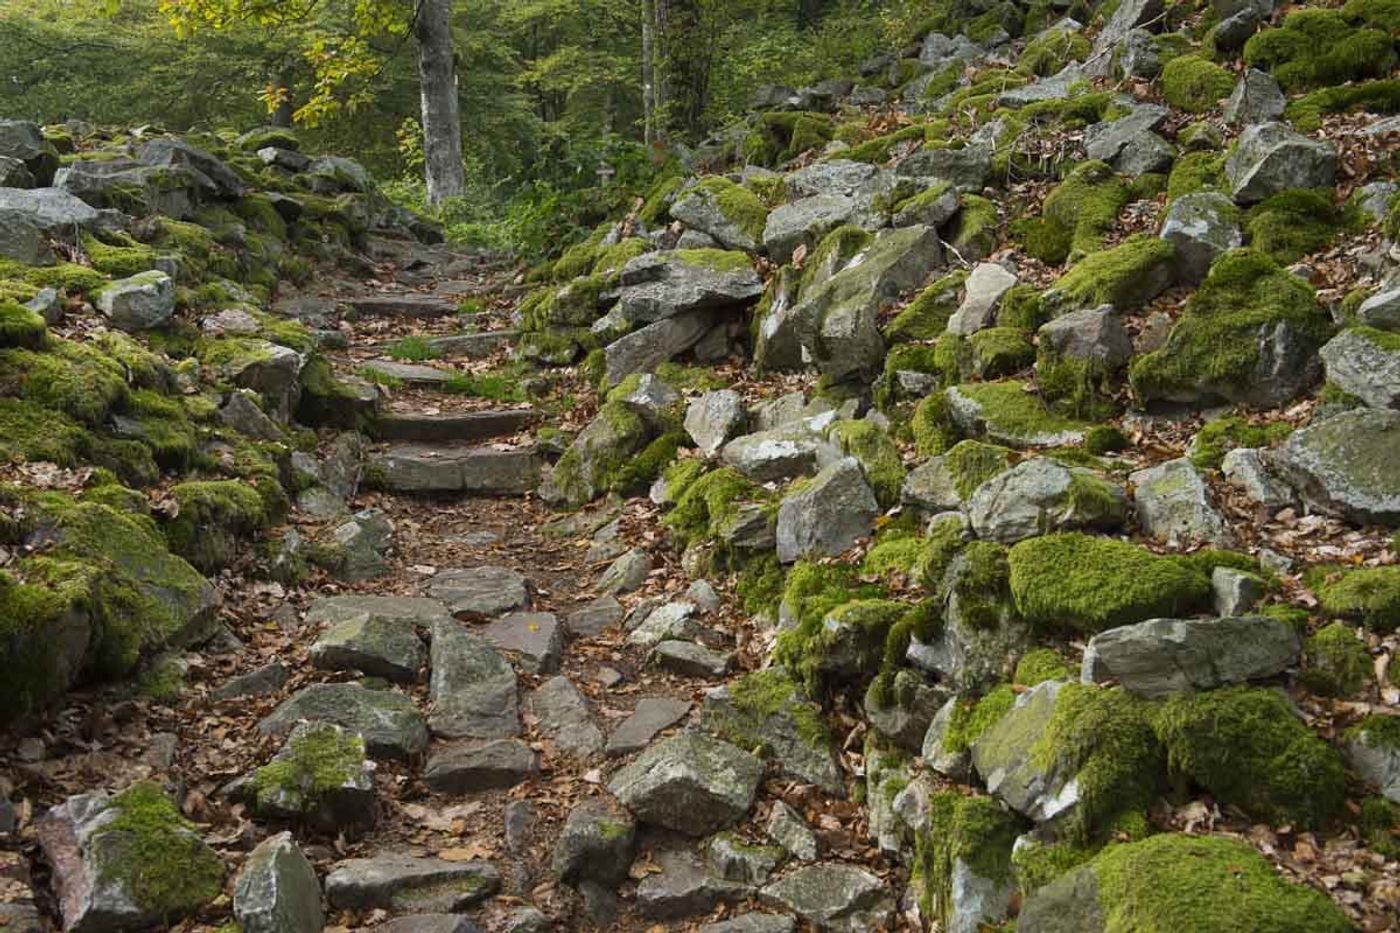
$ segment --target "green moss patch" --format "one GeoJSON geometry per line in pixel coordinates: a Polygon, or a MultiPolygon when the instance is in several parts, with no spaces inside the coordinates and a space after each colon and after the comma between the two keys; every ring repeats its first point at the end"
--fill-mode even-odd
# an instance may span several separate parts
{"type": "Polygon", "coordinates": [[[238,480],[184,482],[172,487],[171,494],[179,510],[164,526],[165,536],[172,550],[205,571],[214,571],[226,565],[236,553],[238,541],[251,536],[267,527],[269,517],[265,514],[264,501],[254,486],[238,480]]]}
{"type": "Polygon", "coordinates": [[[1243,58],[1248,64],[1271,72],[1285,90],[1292,90],[1323,85],[1338,85],[1362,79],[1388,77],[1397,60],[1393,37],[1382,29],[1355,26],[1344,12],[1329,9],[1311,8],[1292,11],[1278,28],[1264,30],[1251,37],[1244,47],[1243,58]]]}
{"type": "Polygon", "coordinates": [[[356,782],[364,772],[365,744],[360,736],[345,732],[329,724],[321,723],[299,731],[273,761],[253,772],[252,787],[259,808],[282,812],[292,808],[310,816],[327,795],[356,782]]]}
{"type": "Polygon", "coordinates": [[[929,800],[927,820],[916,836],[913,880],[921,889],[920,907],[923,917],[945,924],[954,911],[953,892],[954,864],[963,863],[977,876],[999,883],[1010,877],[1012,845],[1022,830],[1022,822],[992,798],[985,796],[966,796],[954,790],[937,794],[929,800]]]}
{"type": "Polygon", "coordinates": [[[1088,161],[1076,167],[1045,200],[1039,217],[1013,223],[1013,232],[1020,238],[1028,253],[1045,262],[1056,264],[1075,259],[1102,248],[1106,234],[1112,227],[1128,198],[1127,188],[1108,165],[1100,161],[1088,161]]]}
{"type": "Polygon", "coordinates": [[[1400,112],[1400,78],[1362,82],[1352,85],[1322,88],[1289,102],[1284,114],[1300,131],[1311,132],[1319,128],[1324,114],[1364,111],[1373,113],[1390,114],[1400,112]]]}
{"type": "Polygon", "coordinates": [[[1057,280],[1046,297],[1047,302],[1061,309],[1093,307],[1108,303],[1121,312],[1131,310],[1147,302],[1171,283],[1174,273],[1172,264],[1176,249],[1170,241],[1145,235],[1132,237],[1116,247],[1086,255],[1071,269],[1057,280]]]}
{"type": "Polygon", "coordinates": [[[967,275],[966,270],[958,270],[938,279],[925,289],[890,321],[884,331],[886,338],[892,341],[913,340],[934,340],[944,332],[948,320],[957,308],[960,301],[962,287],[967,275]]]}
{"type": "Polygon", "coordinates": [[[1009,551],[1010,585],[1018,610],[1026,620],[1040,627],[1092,633],[1157,617],[1176,617],[1203,608],[1209,603],[1211,592],[1208,574],[1177,557],[1157,555],[1124,541],[1068,532],[1034,538],[1016,544],[1009,551]]]}
{"type": "Polygon", "coordinates": [[[1372,669],[1371,657],[1364,644],[1351,627],[1341,622],[1333,622],[1310,636],[1305,643],[1306,670],[1303,675],[1303,682],[1313,693],[1343,697],[1353,695],[1362,689],[1369,680],[1372,669]]]}
{"type": "Polygon", "coordinates": [[[217,855],[202,842],[193,824],[186,820],[158,785],[146,782],[134,785],[111,800],[110,808],[119,814],[103,827],[103,832],[120,840],[114,849],[105,853],[112,860],[109,869],[127,885],[136,904],[167,921],[186,916],[220,895],[226,870],[217,855]]]}
{"type": "Polygon", "coordinates": [[[1219,469],[1226,454],[1232,449],[1267,447],[1284,440],[1292,431],[1292,426],[1286,423],[1256,423],[1237,415],[1225,415],[1209,420],[1192,439],[1188,454],[1193,464],[1201,469],[1219,469]]]}
{"type": "Polygon", "coordinates": [[[42,349],[47,343],[47,326],[44,318],[15,301],[0,299],[0,348],[8,348],[15,347],[33,349],[42,349]]]}
{"type": "Polygon", "coordinates": [[[1244,226],[1252,248],[1281,264],[1288,264],[1329,245],[1335,236],[1346,224],[1343,211],[1333,204],[1331,190],[1289,190],[1273,195],[1249,210],[1244,226]]]}
{"type": "Polygon", "coordinates": [[[1203,58],[1188,55],[1174,58],[1165,65],[1160,78],[1163,98],[1169,104],[1180,109],[1195,113],[1208,111],[1216,107],[1221,100],[1229,96],[1236,82],[1232,74],[1213,62],[1203,58]]]}
{"type": "Polygon", "coordinates": [[[772,498],[770,493],[731,468],[721,468],[694,479],[678,495],[675,508],[665,517],[664,522],[682,546],[709,539],[718,539],[730,528],[739,516],[739,506],[745,503],[766,503],[772,498]]]}
{"type": "Polygon", "coordinates": [[[696,190],[709,197],[725,218],[731,222],[756,243],[761,243],[768,212],[766,205],[749,189],[737,184],[722,176],[715,175],[703,178],[696,186],[696,190]]]}
{"type": "Polygon", "coordinates": [[[1320,610],[1331,616],[1357,620],[1373,630],[1388,632],[1400,627],[1400,566],[1345,568],[1315,568],[1308,576],[1319,601],[1320,610]]]}

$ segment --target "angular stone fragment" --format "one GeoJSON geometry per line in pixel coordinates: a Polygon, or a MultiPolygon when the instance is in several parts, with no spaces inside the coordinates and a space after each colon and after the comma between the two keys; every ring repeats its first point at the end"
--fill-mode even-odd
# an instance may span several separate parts
{"type": "Polygon", "coordinates": [[[966,510],[977,537],[1010,544],[1026,538],[1055,531],[1094,529],[1108,530],[1121,526],[1128,512],[1127,497],[1121,488],[1084,469],[1067,467],[1051,458],[1035,457],[1024,461],[980,485],[967,502],[966,510]]]}
{"type": "Polygon", "coordinates": [[[697,311],[737,306],[755,301],[762,292],[762,282],[744,253],[709,250],[679,250],[648,253],[629,260],[621,272],[620,309],[626,320],[636,323],[650,323],[697,311]]]}
{"type": "Polygon", "coordinates": [[[788,426],[741,436],[726,443],[720,450],[721,461],[756,482],[774,482],[811,474],[839,458],[839,451],[825,441],[819,433],[810,429],[805,424],[788,426]]]}
{"type": "Polygon", "coordinates": [[[400,683],[413,683],[427,658],[427,651],[413,627],[366,614],[333,624],[311,647],[309,656],[313,666],[327,670],[358,670],[370,676],[382,677],[400,683]]]}
{"type": "Polygon", "coordinates": [[[699,856],[688,849],[665,849],[655,856],[662,872],[649,875],[638,884],[636,895],[638,910],[645,917],[659,919],[670,919],[711,912],[721,901],[742,899],[751,890],[750,886],[727,880],[711,872],[699,856]]]}
{"type": "Polygon", "coordinates": [[[577,883],[580,879],[590,879],[604,884],[615,885],[626,879],[631,862],[635,837],[635,822],[631,814],[610,797],[601,796],[585,799],[570,812],[554,849],[552,867],[555,876],[565,884],[577,883]]]}
{"type": "Polygon", "coordinates": [[[1277,120],[1283,116],[1287,100],[1277,82],[1268,73],[1250,67],[1236,84],[1224,107],[1223,115],[1227,122],[1247,126],[1266,123],[1277,120]]]}
{"type": "Polygon", "coordinates": [[[513,787],[531,778],[538,770],[538,755],[525,743],[516,739],[496,739],[492,740],[465,740],[436,747],[428,760],[423,773],[423,782],[438,793],[465,794],[486,790],[513,787]]]}
{"type": "Polygon", "coordinates": [[[429,580],[427,591],[430,597],[445,604],[450,613],[459,617],[494,617],[510,611],[527,607],[530,602],[530,584],[527,577],[507,567],[481,566],[476,568],[443,570],[429,580]]]}
{"type": "Polygon", "coordinates": [[[1207,543],[1226,547],[1233,540],[1223,518],[1211,502],[1208,489],[1195,466],[1188,459],[1182,458],[1132,473],[1129,478],[1135,489],[1135,508],[1138,521],[1145,533],[1159,541],[1174,544],[1207,543]]]}
{"type": "Polygon", "coordinates": [[[631,715],[619,725],[608,738],[606,752],[609,757],[625,756],[642,749],[663,730],[675,725],[685,718],[693,705],[689,701],[662,697],[641,699],[631,715]]]}
{"type": "Polygon", "coordinates": [[[435,734],[448,738],[505,738],[520,733],[519,709],[515,673],[509,663],[491,643],[465,628],[461,623],[448,619],[435,623],[432,630],[430,695],[433,707],[427,723],[435,734]]]}
{"type": "Polygon", "coordinates": [[[1362,329],[1348,329],[1335,337],[1322,347],[1320,354],[1325,369],[1328,382],[1359,398],[1367,405],[1374,408],[1400,409],[1400,350],[1388,348],[1370,331],[1362,329]]]}
{"type": "Polygon", "coordinates": [[[605,384],[610,387],[616,386],[629,375],[636,373],[648,373],[694,346],[714,327],[718,319],[714,310],[702,309],[678,314],[655,321],[608,344],[604,350],[605,384]]]}
{"type": "Polygon", "coordinates": [[[894,912],[895,902],[889,886],[877,876],[857,867],[839,863],[827,862],[802,867],[763,888],[759,895],[762,903],[790,910],[817,927],[835,933],[860,933],[889,924],[894,912]]]}
{"type": "Polygon", "coordinates": [[[565,617],[564,626],[574,638],[590,638],[623,620],[624,611],[620,603],[612,596],[604,595],[586,604],[565,617]]]}
{"type": "Polygon", "coordinates": [[[699,836],[722,829],[741,819],[751,806],[763,770],[761,763],[740,748],[692,731],[657,743],[614,775],[609,783],[609,789],[639,820],[690,835],[699,836]]]}
{"type": "Polygon", "coordinates": [[[660,642],[654,647],[648,663],[665,670],[684,676],[715,678],[723,677],[733,663],[733,655],[708,648],[690,641],[667,640],[660,642]]]}
{"type": "Polygon", "coordinates": [[[604,738],[593,717],[586,700],[570,680],[559,675],[543,683],[529,698],[529,711],[538,719],[540,728],[553,742],[558,750],[578,758],[586,758],[603,749],[604,738]]]}
{"type": "Polygon", "coordinates": [[[363,737],[369,754],[373,757],[407,758],[421,751],[427,744],[427,730],[423,719],[410,698],[395,690],[372,690],[357,683],[315,684],[304,689],[280,705],[257,725],[260,732],[274,735],[290,732],[302,720],[331,723],[363,737]]]}
{"type": "Polygon", "coordinates": [[[1400,747],[1394,740],[1396,720],[1372,715],[1344,734],[1343,751],[1352,769],[1358,776],[1376,786],[1383,797],[1395,803],[1400,803],[1400,747]]]}
{"type": "Polygon", "coordinates": [[[819,854],[818,843],[816,836],[803,818],[785,802],[778,800],[774,804],[765,828],[768,835],[796,859],[807,861],[815,860],[819,854]]]}
{"type": "Polygon", "coordinates": [[[559,670],[564,648],[564,629],[554,614],[538,612],[513,612],[505,615],[481,629],[480,634],[499,649],[515,659],[522,671],[533,674],[549,674],[559,670]]]}
{"type": "Polygon", "coordinates": [[[1305,188],[1330,188],[1334,184],[1337,167],[1337,154],[1333,144],[1315,140],[1297,133],[1283,123],[1271,122],[1250,126],[1241,134],[1236,148],[1226,163],[1225,172],[1231,186],[1231,195],[1238,204],[1254,203],[1285,190],[1305,188]]]}
{"type": "Polygon", "coordinates": [[[298,723],[272,761],[252,773],[247,782],[247,794],[257,815],[264,818],[305,824],[324,832],[354,831],[373,826],[377,818],[377,801],[373,780],[374,764],[366,759],[366,743],[360,736],[332,723],[309,721],[298,723]]]}
{"type": "Polygon", "coordinates": [[[125,331],[134,332],[152,329],[163,325],[173,316],[175,309],[175,285],[170,276],[163,272],[152,270],[128,278],[112,282],[102,288],[94,298],[95,307],[110,321],[112,326],[125,331]]]}
{"type": "Polygon", "coordinates": [[[983,262],[974,267],[964,283],[965,297],[947,323],[947,332],[966,336],[994,325],[1001,299],[1018,281],[1016,276],[999,263],[983,262]]]}
{"type": "Polygon", "coordinates": [[[243,933],[320,933],[324,925],[320,883],[313,867],[297,846],[290,833],[283,832],[264,841],[250,855],[236,880],[233,901],[234,914],[243,933]]]}
{"type": "Polygon", "coordinates": [[[1171,202],[1159,236],[1175,245],[1174,258],[1178,279],[1187,284],[1198,284],[1204,280],[1211,266],[1219,255],[1241,245],[1243,241],[1238,224],[1238,211],[1230,199],[1216,192],[1192,192],[1176,198],[1171,202]]]}
{"type": "Polygon", "coordinates": [[[1274,676],[1297,662],[1301,647],[1298,634],[1289,623],[1265,615],[1193,620],[1159,619],[1101,632],[1090,641],[1084,656],[1082,679],[1086,682],[1118,681],[1128,691],[1147,697],[1159,697],[1186,690],[1206,690],[1274,676]]]}
{"type": "Polygon", "coordinates": [[[653,569],[653,560],[648,552],[641,548],[633,548],[620,556],[608,568],[599,579],[597,587],[600,592],[607,594],[623,594],[631,592],[641,587],[653,569]]]}
{"type": "Polygon", "coordinates": [[[1049,821],[1072,810],[1080,800],[1075,775],[1060,774],[1058,769],[1051,770],[1035,753],[1036,744],[1051,720],[1064,681],[1045,681],[1017,697],[1013,708],[986,729],[973,743],[971,750],[973,764],[990,792],[1016,811],[1038,823],[1049,821]]]}
{"type": "Polygon", "coordinates": [[[365,615],[395,623],[426,628],[448,615],[446,608],[440,600],[430,598],[356,595],[317,598],[308,608],[305,619],[306,625],[335,624],[365,615]]]}
{"type": "Polygon", "coordinates": [[[743,397],[733,390],[710,391],[692,401],[688,407],[684,421],[685,429],[702,453],[708,456],[715,454],[726,442],[739,433],[746,419],[743,397]]]}
{"type": "Polygon", "coordinates": [[[880,509],[858,461],[848,456],[823,470],[799,491],[786,497],[780,504],[777,525],[777,551],[780,562],[791,563],[803,557],[820,556],[837,556],[846,551],[858,539],[871,533],[880,509]]]}
{"type": "Polygon", "coordinates": [[[338,863],[325,880],[326,897],[332,908],[339,910],[359,910],[382,909],[418,913],[455,912],[465,910],[493,895],[500,889],[500,875],[493,864],[483,861],[456,862],[433,858],[419,858],[403,855],[382,855],[371,858],[351,859],[338,863]]]}
{"type": "Polygon", "coordinates": [[[1338,414],[1293,433],[1281,447],[1265,454],[1266,463],[1297,492],[1308,507],[1358,523],[1400,524],[1400,471],[1395,468],[1400,459],[1400,412],[1363,408],[1338,414]]]}

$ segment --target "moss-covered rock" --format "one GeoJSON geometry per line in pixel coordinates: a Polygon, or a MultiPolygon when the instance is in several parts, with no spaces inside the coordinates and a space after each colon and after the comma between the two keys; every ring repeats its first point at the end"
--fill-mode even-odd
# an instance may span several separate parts
{"type": "Polygon", "coordinates": [[[1313,692],[1325,695],[1343,697],[1355,694],[1368,682],[1372,668],[1370,655],[1362,641],[1351,627],[1341,622],[1333,622],[1314,633],[1304,643],[1307,668],[1303,674],[1303,682],[1313,692]]]}
{"type": "Polygon", "coordinates": [[[932,340],[938,338],[943,332],[949,319],[959,304],[961,287],[967,276],[966,270],[957,270],[936,280],[926,288],[908,305],[903,308],[886,326],[884,332],[886,338],[893,342],[908,340],[932,340]]]}
{"type": "Polygon", "coordinates": [[[828,439],[834,442],[843,452],[859,461],[878,502],[882,508],[889,508],[898,501],[905,474],[899,450],[882,427],[873,421],[861,420],[857,421],[838,421],[828,430],[828,439]]]}
{"type": "Polygon", "coordinates": [[[1286,880],[1248,844],[1233,838],[1166,833],[1131,843],[1110,846],[1089,863],[1061,877],[1028,897],[1018,920],[1019,933],[1069,933],[1171,933],[1177,931],[1247,929],[1277,933],[1346,933],[1354,928],[1348,918],[1325,894],[1286,880]]]}
{"type": "Polygon", "coordinates": [[[1279,28],[1264,30],[1253,36],[1244,47],[1244,59],[1249,64],[1271,72],[1286,90],[1323,85],[1337,85],[1360,79],[1387,77],[1397,60],[1393,36],[1382,29],[1356,25],[1367,21],[1359,14],[1360,8],[1349,6],[1352,12],[1318,8],[1298,9],[1290,13],[1279,28]]]}
{"type": "Polygon", "coordinates": [[[1167,103],[1186,111],[1197,113],[1208,111],[1216,107],[1221,100],[1228,97],[1234,86],[1234,77],[1226,70],[1208,59],[1188,55],[1174,58],[1165,64],[1161,77],[1162,96],[1167,103]]]}
{"type": "Polygon", "coordinates": [[[1028,622],[1043,627],[1091,633],[1152,618],[1178,616],[1209,605],[1211,591],[1208,573],[1176,557],[1157,555],[1126,542],[1076,533],[1064,533],[1029,539],[1013,546],[1009,552],[1010,584],[1019,611],[1028,622]]]}
{"type": "Polygon", "coordinates": [[[1013,228],[1030,254],[1046,262],[1059,264],[1067,259],[1074,260],[1102,248],[1105,236],[1128,199],[1127,188],[1105,162],[1089,161],[1078,165],[1045,200],[1039,217],[1018,222],[1013,228]]]}
{"type": "Polygon", "coordinates": [[[1072,446],[1081,442],[1087,425],[1052,411],[1041,397],[1028,390],[1026,384],[1013,380],[958,385],[945,391],[947,418],[962,436],[986,438],[997,443],[1018,448],[1072,446]]]}
{"type": "Polygon", "coordinates": [[[1311,287],[1264,256],[1249,250],[1235,250],[1219,258],[1201,288],[1192,296],[1163,348],[1136,359],[1130,368],[1130,381],[1138,395],[1149,402],[1165,401],[1189,404],[1220,400],[1265,406],[1281,405],[1312,383],[1318,376],[1317,351],[1330,332],[1330,322],[1318,306],[1311,287]]]}
{"type": "Polygon", "coordinates": [[[912,882],[918,891],[921,917],[943,929],[961,929],[948,924],[955,915],[965,920],[994,923],[1003,919],[1011,901],[1011,852],[1022,823],[989,796],[968,796],[953,790],[935,794],[928,802],[927,818],[916,832],[912,882]]]}
{"type": "Polygon", "coordinates": [[[689,226],[713,237],[728,249],[753,251],[762,243],[768,208],[752,191],[720,175],[704,177],[691,188],[682,192],[671,207],[671,215],[689,226]]]}
{"type": "Polygon", "coordinates": [[[1056,281],[1045,297],[1045,302],[1058,311],[1096,307],[1107,303],[1122,313],[1145,304],[1172,284],[1175,277],[1175,249],[1172,242],[1155,237],[1136,236],[1113,248],[1088,254],[1056,281]]]}
{"type": "Polygon", "coordinates": [[[701,725],[721,738],[747,750],[763,749],[775,758],[783,772],[799,780],[817,784],[832,793],[842,793],[844,783],[834,757],[835,741],[818,705],[804,694],[799,683],[779,666],[746,675],[707,695],[702,711],[701,725]]]}
{"type": "Polygon", "coordinates": [[[1286,423],[1253,422],[1240,415],[1223,415],[1207,421],[1192,439],[1188,452],[1191,462],[1200,469],[1219,469],[1226,454],[1232,449],[1267,447],[1284,439],[1291,433],[1292,427],[1286,423]]]}
{"type": "Polygon", "coordinates": [[[1251,208],[1246,217],[1245,227],[1251,248],[1281,264],[1293,263],[1308,254],[1326,247],[1346,224],[1345,213],[1334,205],[1329,190],[1290,190],[1273,195],[1251,208]]]}
{"type": "Polygon", "coordinates": [[[273,517],[266,514],[264,501],[254,486],[239,480],[196,481],[179,483],[170,489],[177,511],[163,529],[171,550],[206,572],[214,572],[228,564],[237,552],[239,542],[265,529],[273,517]]]}
{"type": "Polygon", "coordinates": [[[1234,804],[1256,818],[1307,826],[1317,826],[1342,808],[1345,797],[1345,772],[1339,752],[1299,720],[1286,697],[1274,691],[1244,687],[1178,694],[1168,699],[1156,717],[1155,730],[1166,748],[1171,771],[1208,791],[1220,802],[1234,804]]]}
{"type": "Polygon", "coordinates": [[[1323,612],[1332,616],[1355,620],[1377,631],[1388,632],[1400,627],[1400,566],[1351,568],[1314,568],[1309,577],[1323,612]]]}
{"type": "Polygon", "coordinates": [[[325,832],[352,830],[373,824],[376,818],[372,774],[373,766],[368,764],[364,739],[329,722],[309,722],[298,726],[272,761],[254,771],[248,784],[254,807],[260,815],[268,818],[298,821],[325,832]]]}

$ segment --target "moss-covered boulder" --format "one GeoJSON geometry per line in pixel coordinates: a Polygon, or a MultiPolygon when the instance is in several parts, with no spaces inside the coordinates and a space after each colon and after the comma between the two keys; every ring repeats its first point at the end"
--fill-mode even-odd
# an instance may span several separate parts
{"type": "Polygon", "coordinates": [[[1134,391],[1146,401],[1200,404],[1222,401],[1271,407],[1285,403],[1316,381],[1319,374],[1317,351],[1330,330],[1330,323],[1320,308],[1310,287],[1260,254],[1240,249],[1219,258],[1201,288],[1192,296],[1163,348],[1136,359],[1129,370],[1134,391]]]}
{"type": "Polygon", "coordinates": [[[611,478],[625,467],[633,456],[639,453],[652,435],[643,418],[622,402],[608,402],[600,410],[598,415],[578,435],[542,485],[540,494],[548,501],[576,507],[584,504],[608,488],[611,478]]]}
{"type": "Polygon", "coordinates": [[[1050,263],[1058,263],[1079,258],[1101,248],[1106,234],[1129,198],[1127,188],[1105,162],[1089,161],[1076,167],[1046,199],[1039,216],[1016,224],[1013,228],[1031,255],[1050,263]]]}
{"type": "Polygon", "coordinates": [[[707,693],[702,707],[701,726],[724,740],[747,749],[761,749],[775,760],[782,772],[793,779],[817,785],[830,794],[844,793],[844,778],[836,762],[834,738],[823,717],[819,706],[805,695],[800,685],[779,666],[746,675],[707,693]]]}
{"type": "Polygon", "coordinates": [[[1175,280],[1174,245],[1170,240],[1141,236],[1132,238],[1111,249],[1091,253],[1085,256],[1054,284],[1044,297],[1047,306],[1059,312],[1108,304],[1120,312],[1132,310],[1146,303],[1170,286],[1175,280]]]}
{"type": "Polygon", "coordinates": [[[706,176],[689,189],[681,192],[670,208],[671,216],[692,228],[713,237],[725,249],[755,251],[762,242],[768,209],[754,192],[721,176],[706,176]]]}
{"type": "Polygon", "coordinates": [[[1209,575],[1182,558],[1158,555],[1123,541],[1074,533],[1064,533],[1028,539],[1013,546],[1009,552],[1010,586],[1020,613],[1035,625],[1092,633],[1153,618],[1184,615],[1210,604],[1211,592],[1209,575]]]}
{"type": "Polygon", "coordinates": [[[1387,632],[1400,627],[1400,565],[1373,567],[1317,567],[1309,574],[1322,610],[1329,615],[1358,621],[1376,631],[1387,632]]]}
{"type": "Polygon", "coordinates": [[[306,722],[297,726],[272,761],[253,772],[248,783],[249,796],[256,812],[264,818],[300,823],[323,832],[355,831],[373,825],[377,816],[372,764],[367,760],[364,739],[329,722],[306,722]]]}
{"type": "Polygon", "coordinates": [[[1246,842],[1224,837],[1204,837],[1167,833],[1136,842],[1111,846],[1089,863],[1034,892],[1026,901],[1017,922],[1018,933],[1133,933],[1243,929],[1283,933],[1346,933],[1354,929],[1349,919],[1325,894],[1286,880],[1246,842]]]}
{"type": "Polygon", "coordinates": [[[918,892],[921,917],[948,930],[974,930],[1006,919],[1015,891],[1010,852],[1021,829],[1020,821],[989,796],[966,796],[953,790],[936,794],[929,802],[926,822],[917,828],[915,836],[915,858],[911,882],[918,892]]]}
{"type": "Polygon", "coordinates": [[[73,797],[48,812],[38,825],[39,841],[54,872],[53,883],[65,929],[124,929],[151,928],[185,919],[222,893],[225,866],[157,784],[141,782],[116,795],[100,792],[73,797]]]}
{"type": "Polygon", "coordinates": [[[965,437],[984,438],[995,443],[1017,448],[1039,448],[1075,445],[1083,441],[1088,425],[1055,413],[1021,381],[1008,381],[957,385],[945,391],[946,405],[945,424],[949,424],[965,437]]]}
{"type": "Polygon", "coordinates": [[[256,487],[240,480],[188,481],[171,488],[176,513],[166,523],[163,529],[171,550],[206,572],[214,572],[228,564],[237,553],[239,543],[266,529],[274,517],[267,514],[264,501],[256,487]]]}
{"type": "Polygon", "coordinates": [[[1382,796],[1394,803],[1400,803],[1400,717],[1373,714],[1364,718],[1346,731],[1343,737],[1345,753],[1352,769],[1358,776],[1376,786],[1382,796]]]}
{"type": "Polygon", "coordinates": [[[1400,524],[1400,476],[1393,467],[1400,452],[1400,413],[1373,409],[1361,409],[1339,413],[1293,433],[1283,445],[1267,454],[1267,464],[1298,492],[1309,507],[1359,523],[1400,524]]]}

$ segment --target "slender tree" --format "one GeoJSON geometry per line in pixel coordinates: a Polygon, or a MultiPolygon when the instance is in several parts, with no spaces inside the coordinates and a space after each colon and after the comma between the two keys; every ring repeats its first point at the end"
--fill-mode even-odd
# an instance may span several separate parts
{"type": "Polygon", "coordinates": [[[420,0],[414,23],[414,31],[417,39],[427,195],[429,203],[438,204],[449,198],[460,197],[465,193],[465,172],[463,164],[456,55],[453,41],[451,0],[420,0]]]}

